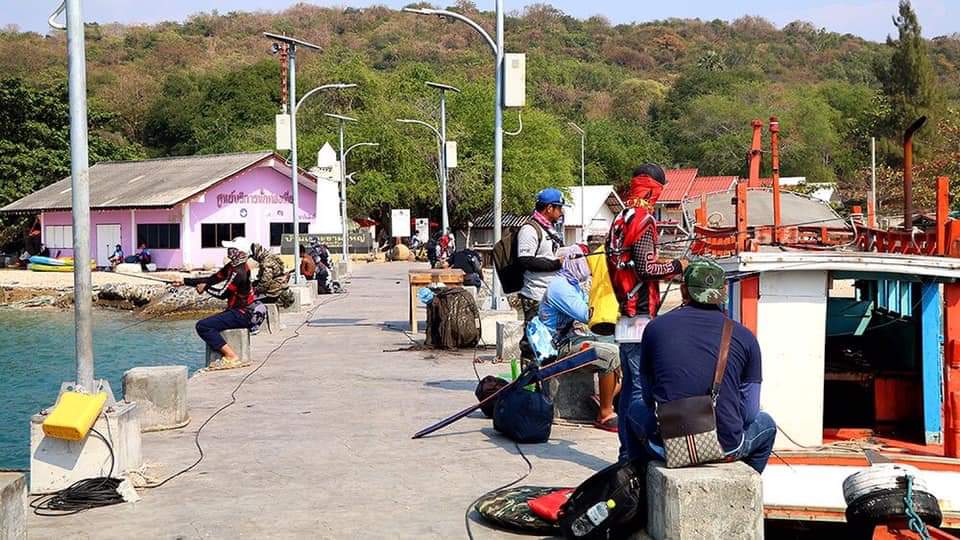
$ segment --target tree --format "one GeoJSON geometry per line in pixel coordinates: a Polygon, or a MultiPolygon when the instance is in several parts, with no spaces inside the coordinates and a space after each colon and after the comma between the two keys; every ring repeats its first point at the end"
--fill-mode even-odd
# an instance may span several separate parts
{"type": "MultiPolygon", "coordinates": [[[[70,171],[69,136],[69,105],[66,85],[62,84],[52,88],[32,88],[20,79],[0,79],[0,208],[69,175],[70,171]]],[[[97,161],[134,158],[142,155],[142,149],[125,141],[120,135],[110,130],[113,116],[92,106],[88,112],[89,136],[89,157],[91,164],[97,161]]],[[[0,221],[0,247],[16,242],[22,219],[6,217],[0,221]]]]}
{"type": "Polygon", "coordinates": [[[922,36],[920,24],[909,0],[899,0],[899,15],[892,19],[899,32],[898,40],[894,40],[888,36],[887,45],[894,51],[888,64],[877,63],[875,67],[876,75],[889,102],[891,110],[886,123],[886,134],[893,137],[900,135],[905,127],[921,116],[928,116],[928,125],[935,125],[941,99],[936,78],[934,74],[926,42],[922,36]]]}

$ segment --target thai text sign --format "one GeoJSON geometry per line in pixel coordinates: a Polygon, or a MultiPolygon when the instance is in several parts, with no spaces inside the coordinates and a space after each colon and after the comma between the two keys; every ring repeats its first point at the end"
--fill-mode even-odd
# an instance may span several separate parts
{"type": "MultiPolygon", "coordinates": [[[[374,247],[374,240],[372,235],[367,230],[353,230],[348,233],[350,251],[354,253],[370,253],[374,247]]],[[[299,245],[308,247],[313,239],[317,239],[320,244],[325,244],[332,252],[336,253],[342,250],[342,236],[339,234],[299,234],[299,245]]],[[[281,254],[289,255],[293,253],[293,239],[294,235],[292,234],[283,234],[281,237],[281,254]]]]}

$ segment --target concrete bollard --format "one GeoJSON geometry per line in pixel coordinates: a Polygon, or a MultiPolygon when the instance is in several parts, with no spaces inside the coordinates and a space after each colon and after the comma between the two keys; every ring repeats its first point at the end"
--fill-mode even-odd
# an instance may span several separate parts
{"type": "Polygon", "coordinates": [[[496,321],[496,330],[497,357],[502,361],[509,361],[513,359],[519,359],[521,353],[519,344],[523,335],[524,327],[523,321],[496,321]]]}
{"type": "Polygon", "coordinates": [[[187,406],[187,385],[188,371],[186,366],[152,366],[132,368],[123,375],[123,393],[125,401],[137,403],[140,420],[141,432],[159,431],[183,427],[190,422],[187,406]]]}
{"type": "Polygon", "coordinates": [[[278,304],[266,304],[267,312],[267,316],[264,324],[269,334],[278,333],[284,329],[280,316],[280,310],[278,304]]]}
{"type": "Polygon", "coordinates": [[[648,516],[648,534],[655,540],[689,540],[710,538],[762,539],[764,534],[762,487],[760,475],[744,463],[738,462],[668,470],[662,462],[651,462],[647,472],[648,516]]]}
{"type": "Polygon", "coordinates": [[[592,395],[597,394],[595,372],[588,368],[583,368],[550,380],[548,384],[549,392],[554,404],[555,418],[574,421],[589,422],[596,420],[596,410],[590,399],[592,395]]]}
{"type": "MultiPolygon", "coordinates": [[[[226,340],[227,344],[234,350],[242,362],[251,362],[250,332],[246,329],[231,329],[221,332],[222,337],[226,340]]],[[[209,366],[212,363],[219,361],[222,355],[219,351],[216,351],[207,346],[206,353],[205,366],[209,366]]]]}
{"type": "Polygon", "coordinates": [[[0,472],[0,539],[7,540],[25,540],[27,536],[27,485],[25,475],[20,473],[0,472]]]}
{"type": "Polygon", "coordinates": [[[316,281],[307,281],[304,285],[296,286],[291,286],[290,289],[293,294],[294,300],[293,304],[281,310],[285,313],[297,313],[304,309],[309,309],[312,305],[314,300],[316,289],[316,281]]]}
{"type": "Polygon", "coordinates": [[[495,346],[497,342],[497,322],[513,322],[517,321],[517,315],[515,311],[504,311],[480,310],[481,328],[481,346],[495,346]]]}

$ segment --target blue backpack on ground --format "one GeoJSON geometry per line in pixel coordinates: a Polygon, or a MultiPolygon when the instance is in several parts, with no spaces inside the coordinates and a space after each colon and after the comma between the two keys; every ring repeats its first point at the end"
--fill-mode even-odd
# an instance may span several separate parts
{"type": "Polygon", "coordinates": [[[494,429],[517,443],[539,443],[546,442],[550,436],[554,415],[553,402],[542,392],[538,365],[531,363],[520,375],[514,385],[505,391],[496,401],[493,419],[494,429]],[[536,384],[536,392],[523,388],[531,384],[536,384]]]}

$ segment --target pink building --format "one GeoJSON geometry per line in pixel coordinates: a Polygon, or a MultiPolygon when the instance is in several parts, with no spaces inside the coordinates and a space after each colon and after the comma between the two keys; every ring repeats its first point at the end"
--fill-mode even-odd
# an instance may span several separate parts
{"type": "MultiPolygon", "coordinates": [[[[260,152],[98,163],[90,168],[91,248],[99,266],[109,266],[108,259],[118,243],[126,255],[132,255],[141,243],[147,244],[158,267],[167,269],[221,266],[225,253],[220,242],[242,235],[279,253],[282,235],[293,233],[290,168],[280,156],[272,152],[260,152]]],[[[72,255],[71,181],[69,177],[0,209],[2,213],[39,214],[42,240],[54,254],[72,255]]],[[[301,233],[315,232],[317,217],[316,177],[301,170],[298,200],[301,233]]]]}

